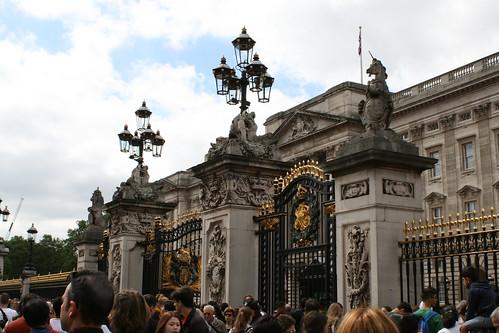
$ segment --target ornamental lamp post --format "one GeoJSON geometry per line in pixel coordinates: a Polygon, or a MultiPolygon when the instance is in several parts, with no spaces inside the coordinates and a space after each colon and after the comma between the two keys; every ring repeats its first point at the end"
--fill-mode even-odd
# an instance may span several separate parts
{"type": "Polygon", "coordinates": [[[142,166],[144,160],[143,153],[146,152],[152,152],[153,157],[161,157],[163,145],[164,145],[165,141],[161,135],[159,130],[155,132],[153,131],[149,120],[152,113],[147,106],[145,100],[136,112],[137,130],[136,129],[133,135],[129,130],[127,125],[125,125],[123,130],[118,134],[120,146],[120,151],[124,153],[130,153],[130,158],[138,162],[139,166],[142,166]]]}
{"type": "Polygon", "coordinates": [[[38,232],[33,223],[31,227],[27,230],[28,250],[28,260],[22,272],[21,277],[22,278],[21,295],[29,293],[31,278],[36,275],[36,269],[33,263],[33,246],[36,240],[36,237],[38,232]]]}
{"type": "MultiPolygon", "coordinates": [[[[7,206],[4,206],[6,207],[2,210],[0,206],[0,215],[2,215],[2,220],[3,222],[7,222],[8,218],[10,214],[10,213],[7,206]]],[[[0,205],[2,201],[2,199],[1,198],[0,201],[0,205]]]]}
{"type": "Polygon", "coordinates": [[[267,71],[267,67],[261,62],[257,53],[253,54],[253,48],[256,43],[247,33],[246,28],[243,28],[241,34],[236,38],[232,42],[234,49],[236,61],[236,68],[231,68],[227,63],[226,58],[222,56],[219,66],[213,69],[213,73],[215,78],[217,94],[226,96],[226,102],[230,105],[236,105],[240,103],[241,114],[248,109],[250,103],[247,99],[247,87],[250,86],[250,91],[258,93],[258,101],[262,103],[267,103],[270,99],[270,94],[274,79],[267,71]],[[238,77],[236,71],[241,73],[238,77]]]}

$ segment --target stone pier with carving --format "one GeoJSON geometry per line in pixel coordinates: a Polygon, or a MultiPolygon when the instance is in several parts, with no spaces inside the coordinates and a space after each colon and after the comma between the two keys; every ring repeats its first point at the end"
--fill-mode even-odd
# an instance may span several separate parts
{"type": "Polygon", "coordinates": [[[337,231],[336,239],[338,252],[337,264],[338,278],[338,301],[344,303],[348,309],[364,305],[382,306],[389,304],[398,304],[400,297],[399,254],[397,243],[402,233],[404,221],[419,219],[422,213],[423,191],[421,172],[432,167],[436,160],[418,155],[418,147],[405,141],[389,127],[393,108],[389,91],[385,81],[387,77],[384,67],[379,60],[374,59],[367,73],[376,77],[368,83],[366,99],[359,104],[359,114],[366,131],[338,150],[337,158],[328,163],[325,170],[332,173],[335,180],[337,231]]]}

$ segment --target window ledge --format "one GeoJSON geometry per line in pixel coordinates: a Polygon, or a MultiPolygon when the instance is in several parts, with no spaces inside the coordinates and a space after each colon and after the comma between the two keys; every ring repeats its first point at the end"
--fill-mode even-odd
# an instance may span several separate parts
{"type": "Polygon", "coordinates": [[[473,174],[475,174],[475,170],[476,169],[472,168],[470,169],[469,169],[462,171],[462,175],[465,176],[473,174]]]}

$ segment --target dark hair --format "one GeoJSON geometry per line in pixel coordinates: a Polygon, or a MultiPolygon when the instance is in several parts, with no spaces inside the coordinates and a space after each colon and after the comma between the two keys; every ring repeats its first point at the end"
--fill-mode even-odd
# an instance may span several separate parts
{"type": "Polygon", "coordinates": [[[56,297],[51,300],[54,311],[56,318],[58,318],[60,317],[60,313],[62,304],[63,301],[61,296],[57,296],[59,297],[56,297]]]}
{"type": "Polygon", "coordinates": [[[386,305],[382,307],[383,309],[384,307],[387,312],[391,312],[393,309],[389,306],[386,305]]]}
{"type": "Polygon", "coordinates": [[[320,310],[320,306],[319,302],[315,299],[314,298],[310,298],[306,300],[304,307],[304,312],[314,311],[318,311],[320,310]]]}
{"type": "Polygon", "coordinates": [[[194,298],[194,294],[193,290],[189,287],[183,287],[174,291],[171,296],[173,300],[180,302],[186,307],[191,308],[194,306],[194,301],[193,303],[194,298]]]}
{"type": "Polygon", "coordinates": [[[71,282],[68,289],[68,300],[76,303],[80,314],[82,323],[87,324],[102,324],[106,319],[113,305],[114,294],[112,286],[106,275],[102,272],[84,270],[71,273],[71,282]]]}
{"type": "Polygon", "coordinates": [[[176,311],[175,305],[174,302],[175,301],[169,300],[165,303],[164,308],[164,310],[167,311],[176,311]]]}
{"type": "Polygon", "coordinates": [[[470,278],[472,282],[477,282],[479,279],[479,270],[474,266],[468,266],[463,269],[461,274],[462,278],[470,278]]]}
{"type": "Polygon", "coordinates": [[[23,309],[25,305],[30,299],[35,298],[40,296],[37,295],[32,293],[28,293],[24,295],[23,295],[20,300],[19,303],[19,312],[18,310],[19,316],[22,316],[23,314],[23,309]]]}
{"type": "Polygon", "coordinates": [[[399,323],[399,325],[400,333],[417,333],[419,328],[419,323],[421,319],[421,317],[417,315],[411,313],[411,314],[403,316],[402,317],[399,323]]]}
{"type": "Polygon", "coordinates": [[[421,296],[423,301],[425,301],[433,297],[433,296],[437,295],[437,291],[435,288],[431,287],[427,287],[422,290],[422,296],[421,296]]]}
{"type": "Polygon", "coordinates": [[[261,310],[258,301],[254,300],[247,302],[246,307],[247,307],[254,311],[254,315],[252,319],[252,323],[256,322],[261,316],[261,310]]]}
{"type": "Polygon", "coordinates": [[[4,292],[5,293],[1,293],[0,298],[0,304],[8,304],[10,300],[10,298],[9,294],[4,292]]]}
{"type": "Polygon", "coordinates": [[[157,302],[156,297],[150,294],[145,294],[143,296],[148,306],[152,308],[156,306],[157,302]]]}
{"type": "Polygon", "coordinates": [[[301,332],[302,330],[302,323],[304,314],[303,311],[299,310],[295,310],[290,312],[290,316],[294,319],[296,323],[295,325],[297,332],[301,332]]]}
{"type": "Polygon", "coordinates": [[[27,324],[32,328],[40,328],[45,326],[49,321],[49,307],[46,301],[41,298],[37,296],[36,297],[32,297],[28,300],[26,302],[23,307],[23,316],[27,324]]]}
{"type": "Polygon", "coordinates": [[[266,315],[261,317],[254,323],[253,328],[253,333],[284,333],[284,329],[280,326],[279,322],[273,317],[269,315],[266,315]]]}
{"type": "Polygon", "coordinates": [[[441,312],[443,324],[445,328],[450,328],[454,327],[458,319],[458,314],[456,309],[454,306],[448,305],[443,308],[441,312]]]}
{"type": "Polygon", "coordinates": [[[413,310],[410,304],[406,302],[402,302],[396,306],[396,308],[404,310],[405,313],[409,314],[413,312],[413,310]]]}
{"type": "Polygon", "coordinates": [[[277,320],[280,325],[284,331],[286,330],[293,325],[297,324],[296,323],[296,321],[291,315],[285,314],[279,314],[281,315],[277,316],[277,320]]]}
{"type": "Polygon", "coordinates": [[[327,318],[325,315],[318,311],[311,311],[307,313],[306,313],[303,320],[303,326],[304,332],[309,333],[322,333],[324,330],[324,328],[327,324],[327,318]]]}

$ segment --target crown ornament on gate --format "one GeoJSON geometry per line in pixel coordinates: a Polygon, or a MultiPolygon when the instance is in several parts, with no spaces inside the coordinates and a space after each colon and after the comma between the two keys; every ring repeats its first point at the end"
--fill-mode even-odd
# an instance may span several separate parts
{"type": "Polygon", "coordinates": [[[301,176],[305,175],[313,177],[321,181],[323,181],[325,177],[325,172],[318,166],[320,162],[312,160],[304,160],[294,165],[289,172],[286,173],[285,177],[280,176],[278,179],[277,176],[274,180],[274,184],[275,194],[279,194],[281,192],[295,179],[301,176]]]}

